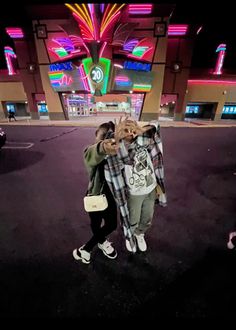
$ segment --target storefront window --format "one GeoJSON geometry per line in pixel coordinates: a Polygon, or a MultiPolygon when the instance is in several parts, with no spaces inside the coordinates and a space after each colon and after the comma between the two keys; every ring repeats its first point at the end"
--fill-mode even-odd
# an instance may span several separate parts
{"type": "Polygon", "coordinates": [[[130,116],[138,120],[140,116],[141,111],[143,102],[144,94],[109,94],[102,96],[96,97],[91,94],[73,93],[62,93],[62,97],[63,103],[65,110],[68,114],[69,118],[74,118],[84,116],[102,115],[102,114],[106,115],[110,113],[118,114],[117,116],[125,114],[130,116]]]}

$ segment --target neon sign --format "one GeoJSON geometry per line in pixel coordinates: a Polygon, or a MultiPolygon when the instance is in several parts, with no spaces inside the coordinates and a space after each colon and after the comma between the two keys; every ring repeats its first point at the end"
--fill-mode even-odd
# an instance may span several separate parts
{"type": "Polygon", "coordinates": [[[133,58],[137,60],[142,60],[150,62],[152,61],[152,56],[153,58],[154,52],[155,40],[152,38],[145,38],[141,40],[140,40],[137,45],[133,48],[132,53],[127,55],[129,58],[133,58]]]}
{"type": "Polygon", "coordinates": [[[125,3],[121,4],[109,4],[100,6],[101,11],[99,16],[102,17],[100,25],[96,12],[95,4],[83,4],[85,3],[79,4],[75,3],[74,5],[67,3],[65,4],[71,11],[73,16],[77,22],[80,28],[81,34],[84,41],[89,42],[92,40],[103,40],[106,36],[112,26],[114,27],[115,23],[119,18],[121,14],[121,10],[125,5],[125,3]]]}
{"type": "Polygon", "coordinates": [[[65,72],[59,71],[55,72],[49,72],[49,78],[51,83],[53,87],[66,86],[67,86],[71,85],[73,81],[71,77],[63,73],[65,72]]]}
{"type": "Polygon", "coordinates": [[[140,71],[144,71],[148,72],[151,71],[151,64],[146,63],[134,62],[129,61],[125,61],[124,64],[124,69],[129,70],[140,71]]]}
{"type": "Polygon", "coordinates": [[[186,35],[188,29],[188,25],[183,25],[177,24],[175,25],[169,25],[168,30],[168,36],[181,36],[186,35]]]}
{"type": "Polygon", "coordinates": [[[102,68],[98,66],[94,66],[90,72],[90,77],[92,81],[98,84],[102,82],[104,78],[104,74],[102,68]]]}
{"type": "Polygon", "coordinates": [[[5,29],[7,30],[6,31],[8,35],[12,38],[17,39],[23,38],[24,36],[23,32],[21,28],[13,27],[9,27],[5,29]]]}
{"type": "Polygon", "coordinates": [[[61,70],[72,71],[73,69],[72,62],[63,62],[65,63],[61,63],[51,64],[50,67],[50,71],[63,71],[61,70]]]}
{"type": "Polygon", "coordinates": [[[128,77],[124,76],[118,76],[115,78],[115,82],[117,86],[128,87],[132,85],[132,83],[129,79],[128,77]]]}
{"type": "Polygon", "coordinates": [[[140,92],[150,92],[152,87],[152,85],[148,84],[134,84],[133,87],[133,91],[140,92]]]}
{"type": "Polygon", "coordinates": [[[90,92],[90,90],[87,77],[85,73],[83,64],[81,64],[79,68],[79,70],[82,82],[83,82],[84,89],[89,92],[90,92]]]}
{"type": "Polygon", "coordinates": [[[6,46],[5,48],[4,46],[4,52],[7,65],[8,70],[8,74],[11,75],[17,74],[16,73],[16,72],[14,68],[13,61],[12,59],[16,59],[16,55],[11,47],[6,46]]]}
{"type": "Polygon", "coordinates": [[[95,89],[99,88],[100,89],[102,94],[106,94],[107,90],[108,83],[110,70],[111,62],[109,59],[104,58],[100,58],[98,64],[94,65],[93,62],[92,58],[86,58],[82,60],[83,66],[85,73],[88,78],[89,87],[91,91],[91,93],[95,93],[95,89]]]}
{"type": "Polygon", "coordinates": [[[145,3],[143,4],[129,4],[129,14],[134,15],[144,15],[151,14],[152,12],[152,6],[154,5],[145,3]]]}
{"type": "Polygon", "coordinates": [[[215,71],[212,73],[216,75],[220,75],[222,74],[222,70],[225,54],[226,48],[226,44],[221,44],[217,47],[216,51],[218,54],[217,62],[216,64],[215,71]]]}

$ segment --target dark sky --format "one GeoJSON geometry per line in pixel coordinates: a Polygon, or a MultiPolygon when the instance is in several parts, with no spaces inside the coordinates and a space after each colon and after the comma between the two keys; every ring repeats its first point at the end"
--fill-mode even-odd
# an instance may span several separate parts
{"type": "MultiPolygon", "coordinates": [[[[203,29],[196,39],[195,44],[194,53],[192,61],[192,66],[209,68],[214,66],[216,56],[214,51],[219,43],[227,43],[227,50],[224,67],[230,70],[234,70],[236,74],[236,36],[235,19],[236,13],[232,4],[229,0],[223,1],[219,5],[216,1],[210,0],[184,1],[177,0],[172,2],[171,0],[166,2],[160,1],[158,3],[172,3],[177,4],[170,23],[203,24],[203,29]]],[[[0,68],[6,67],[3,52],[4,45],[14,46],[11,39],[7,37],[4,31],[5,26],[26,24],[27,20],[24,11],[24,6],[28,3],[36,3],[28,1],[18,4],[6,3],[6,9],[4,4],[5,11],[1,10],[0,15],[0,68]],[[12,6],[14,6],[14,11],[12,11],[12,6]],[[12,14],[6,14],[7,12],[12,14]]],[[[48,1],[44,0],[35,2],[39,3],[64,3],[64,1],[48,1]]],[[[135,2],[145,2],[143,1],[132,1],[135,2]]]]}

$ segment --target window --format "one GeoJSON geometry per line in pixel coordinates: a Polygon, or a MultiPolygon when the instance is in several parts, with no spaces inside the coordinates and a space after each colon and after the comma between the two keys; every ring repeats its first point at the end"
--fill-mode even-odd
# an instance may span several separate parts
{"type": "Polygon", "coordinates": [[[8,113],[10,111],[11,111],[15,113],[15,105],[13,104],[8,104],[6,105],[8,113]]]}

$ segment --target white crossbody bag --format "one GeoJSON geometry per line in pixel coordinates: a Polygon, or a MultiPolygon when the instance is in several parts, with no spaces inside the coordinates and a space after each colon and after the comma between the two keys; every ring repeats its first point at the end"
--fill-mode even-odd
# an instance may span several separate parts
{"type": "Polygon", "coordinates": [[[105,210],[108,206],[107,198],[106,198],[105,194],[100,194],[102,195],[89,196],[89,195],[84,197],[84,207],[86,212],[90,212],[101,211],[105,210]]]}
{"type": "Polygon", "coordinates": [[[87,194],[84,198],[84,208],[86,212],[90,212],[103,211],[108,207],[108,202],[106,196],[106,195],[101,193],[103,189],[104,183],[103,184],[101,188],[100,193],[99,195],[93,195],[89,194],[89,190],[90,191],[92,186],[92,182],[90,181],[89,189],[88,190],[87,194]]]}

